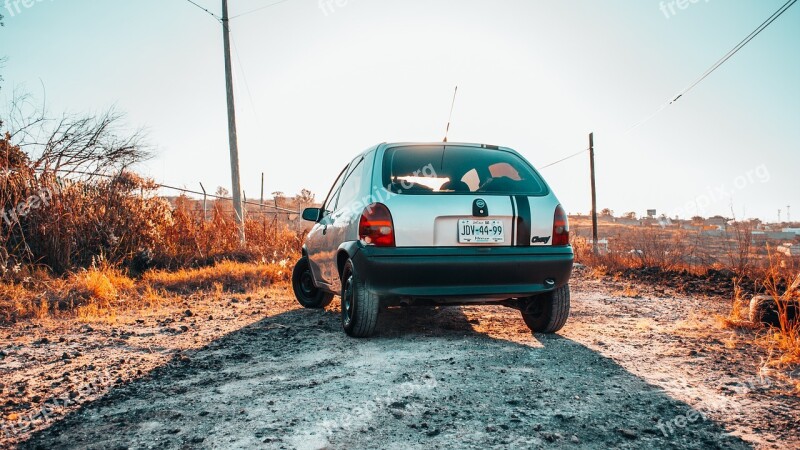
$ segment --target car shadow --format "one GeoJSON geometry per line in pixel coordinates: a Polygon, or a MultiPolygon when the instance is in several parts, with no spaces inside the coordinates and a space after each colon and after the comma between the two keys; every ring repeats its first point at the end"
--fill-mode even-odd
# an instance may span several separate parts
{"type": "Polygon", "coordinates": [[[227,335],[128,384],[120,386],[20,444],[20,448],[370,448],[526,448],[546,446],[604,448],[750,448],[749,445],[686,404],[638,378],[612,360],[572,340],[555,335],[529,335],[524,343],[494,338],[476,330],[463,308],[398,308],[382,312],[379,332],[371,339],[350,339],[342,333],[336,307],[325,311],[293,310],[269,317],[227,335]]]}

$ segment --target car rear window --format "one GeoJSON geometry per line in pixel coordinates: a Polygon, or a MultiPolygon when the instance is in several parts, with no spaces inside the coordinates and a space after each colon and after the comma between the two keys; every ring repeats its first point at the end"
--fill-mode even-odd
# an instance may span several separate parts
{"type": "Polygon", "coordinates": [[[523,194],[534,196],[546,195],[548,190],[544,182],[528,163],[515,154],[504,150],[453,146],[408,146],[390,148],[385,152],[383,160],[383,183],[390,191],[401,194],[466,194],[470,193],[523,194]]]}

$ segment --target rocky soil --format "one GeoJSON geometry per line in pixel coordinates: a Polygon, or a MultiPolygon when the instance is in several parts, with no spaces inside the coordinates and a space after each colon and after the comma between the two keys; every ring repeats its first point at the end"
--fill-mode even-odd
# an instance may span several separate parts
{"type": "Polygon", "coordinates": [[[125,313],[109,321],[49,321],[0,329],[0,363],[3,436],[0,445],[27,448],[445,448],[537,448],[541,447],[646,448],[800,448],[800,398],[796,395],[794,373],[765,368],[763,351],[749,344],[750,336],[722,328],[716,316],[724,314],[728,305],[720,299],[677,295],[667,287],[654,289],[611,279],[594,279],[579,272],[573,282],[573,315],[559,335],[531,335],[515,310],[498,307],[463,307],[385,310],[377,337],[360,340],[347,338],[340,330],[337,301],[328,311],[300,310],[286,287],[236,296],[195,296],[173,307],[142,313],[125,313]]]}

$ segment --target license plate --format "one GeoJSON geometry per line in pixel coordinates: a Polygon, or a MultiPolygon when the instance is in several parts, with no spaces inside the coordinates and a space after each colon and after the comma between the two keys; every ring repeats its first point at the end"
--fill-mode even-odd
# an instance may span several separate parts
{"type": "Polygon", "coordinates": [[[502,220],[482,220],[460,219],[458,223],[458,243],[500,243],[504,241],[504,230],[502,220]]]}

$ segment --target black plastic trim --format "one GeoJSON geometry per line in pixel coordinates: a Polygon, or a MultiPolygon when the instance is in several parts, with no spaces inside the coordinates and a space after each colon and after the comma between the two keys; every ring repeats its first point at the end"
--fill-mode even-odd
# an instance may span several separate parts
{"type": "Polygon", "coordinates": [[[531,209],[529,199],[527,196],[517,195],[519,196],[515,196],[518,212],[517,240],[515,245],[523,247],[531,247],[531,234],[532,220],[531,209]]]}
{"type": "Polygon", "coordinates": [[[571,247],[551,247],[547,246],[521,247],[417,247],[383,248],[359,245],[359,249],[351,258],[372,292],[383,297],[388,304],[396,304],[406,298],[435,299],[443,303],[458,302],[464,298],[474,298],[500,300],[523,297],[551,291],[568,283],[572,268],[574,255],[571,247]]]}

